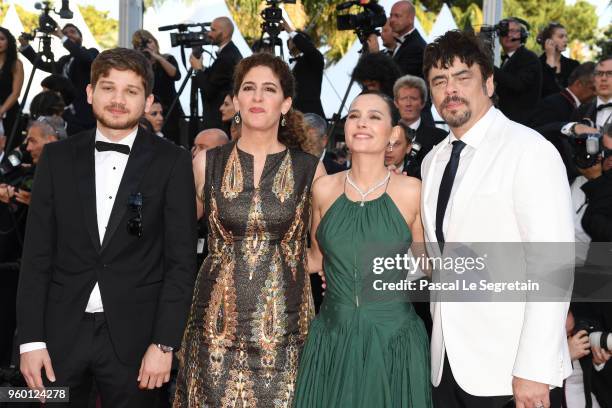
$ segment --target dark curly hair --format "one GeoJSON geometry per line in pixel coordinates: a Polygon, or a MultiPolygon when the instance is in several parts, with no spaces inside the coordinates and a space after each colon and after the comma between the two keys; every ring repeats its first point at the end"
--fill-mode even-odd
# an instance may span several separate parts
{"type": "Polygon", "coordinates": [[[365,55],[360,58],[352,73],[352,78],[359,83],[363,83],[364,80],[371,80],[379,82],[381,86],[381,92],[392,98],[393,98],[393,87],[396,81],[401,75],[401,71],[399,67],[390,56],[380,52],[378,53],[370,53],[365,55]]]}
{"type": "Polygon", "coordinates": [[[451,30],[439,37],[433,42],[427,45],[424,51],[423,62],[423,69],[424,77],[427,83],[429,82],[428,77],[430,71],[433,67],[446,69],[451,66],[456,57],[470,68],[474,64],[479,65],[482,76],[484,82],[492,75],[494,71],[491,53],[481,40],[473,32],[464,32],[457,30],[451,30]]]}
{"type": "MultiPolygon", "coordinates": [[[[295,80],[288,65],[280,58],[268,53],[261,52],[252,55],[241,60],[237,66],[234,73],[234,84],[233,88],[236,95],[240,92],[241,86],[244,79],[250,70],[256,67],[262,66],[269,67],[280,82],[284,98],[294,98],[295,94],[295,80]]],[[[307,136],[302,113],[292,108],[285,114],[286,126],[280,126],[280,117],[279,122],[278,138],[279,142],[290,148],[299,148],[306,152],[311,153],[316,150],[307,136]]]]}
{"type": "Polygon", "coordinates": [[[1,71],[0,72],[0,77],[11,72],[14,68],[17,60],[17,51],[16,40],[14,36],[4,27],[0,27],[0,33],[6,37],[7,41],[7,45],[5,61],[1,71]]]}

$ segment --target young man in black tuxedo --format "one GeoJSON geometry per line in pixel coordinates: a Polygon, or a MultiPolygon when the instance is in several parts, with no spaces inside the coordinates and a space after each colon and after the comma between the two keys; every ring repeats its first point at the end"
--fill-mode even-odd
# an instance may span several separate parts
{"type": "Polygon", "coordinates": [[[17,300],[17,316],[21,361],[20,367],[29,387],[70,386],[70,406],[87,406],[91,383],[94,379],[104,407],[151,407],[157,397],[155,390],[169,380],[173,351],[179,346],[190,304],[195,276],[196,226],[194,182],[189,152],[140,128],[137,122],[153,101],[152,89],[153,75],[150,65],[139,51],[118,48],[102,52],[92,65],[92,81],[86,90],[97,121],[97,128],[45,146],[36,171],[27,226],[17,300]]]}
{"type": "Polygon", "coordinates": [[[192,54],[190,58],[191,67],[196,71],[195,81],[202,94],[204,117],[204,129],[219,128],[224,128],[219,109],[226,95],[231,91],[234,71],[237,64],[242,59],[242,55],[234,43],[231,41],[234,29],[233,22],[227,17],[218,17],[212,21],[209,37],[213,45],[219,48],[216,54],[216,58],[213,64],[209,68],[204,68],[201,58],[197,58],[192,54]]]}
{"type": "MultiPolygon", "coordinates": [[[[63,56],[56,62],[51,61],[39,63],[38,68],[49,73],[58,74],[68,79],[74,85],[75,93],[74,99],[63,115],[67,123],[68,136],[83,131],[95,127],[95,122],[91,107],[87,102],[86,88],[90,81],[91,64],[98,54],[98,50],[94,48],[86,48],[82,45],[83,39],[81,31],[73,24],[67,23],[62,30],[58,29],[52,34],[61,39],[64,47],[70,54],[63,56]]],[[[20,51],[33,64],[37,58],[36,52],[22,35],[19,40],[21,46],[20,51]]]]}

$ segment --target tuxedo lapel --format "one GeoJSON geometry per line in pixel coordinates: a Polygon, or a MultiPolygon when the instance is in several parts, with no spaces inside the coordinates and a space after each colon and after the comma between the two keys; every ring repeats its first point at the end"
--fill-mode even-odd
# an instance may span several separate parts
{"type": "Polygon", "coordinates": [[[101,250],[105,250],[117,229],[120,225],[128,208],[128,199],[130,195],[138,192],[137,189],[152,160],[154,151],[154,139],[149,133],[139,128],[138,133],[135,139],[117,194],[109,220],[107,230],[104,237],[101,250]]]}
{"type": "Polygon", "coordinates": [[[77,180],[77,187],[83,207],[85,225],[95,248],[99,251],[101,247],[100,243],[97,219],[95,180],[95,154],[94,150],[95,138],[95,129],[83,137],[75,145],[74,153],[75,173],[75,180],[77,180]]]}

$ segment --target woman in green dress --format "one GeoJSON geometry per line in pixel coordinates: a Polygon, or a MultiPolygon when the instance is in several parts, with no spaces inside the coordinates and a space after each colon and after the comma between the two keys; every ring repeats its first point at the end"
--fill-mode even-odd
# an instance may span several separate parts
{"type": "Polygon", "coordinates": [[[327,285],[326,294],[319,314],[312,323],[300,362],[294,408],[409,408],[427,408],[432,406],[431,397],[428,340],[424,326],[407,298],[397,299],[384,293],[372,294],[372,265],[361,261],[365,257],[393,256],[399,250],[407,251],[411,246],[414,255],[422,254],[423,231],[420,213],[420,180],[390,172],[384,165],[384,156],[393,128],[392,101],[382,94],[367,93],[359,96],[352,102],[345,126],[346,142],[352,154],[352,168],[348,171],[318,178],[312,186],[313,202],[312,247],[308,255],[310,272],[324,269],[327,285]]]}

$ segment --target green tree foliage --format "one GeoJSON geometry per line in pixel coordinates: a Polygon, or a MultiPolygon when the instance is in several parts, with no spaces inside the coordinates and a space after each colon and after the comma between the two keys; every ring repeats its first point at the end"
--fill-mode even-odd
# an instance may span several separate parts
{"type": "Polygon", "coordinates": [[[34,29],[38,27],[38,20],[39,14],[34,12],[27,11],[20,5],[16,4],[15,9],[23,26],[24,26],[24,31],[28,32],[32,32],[34,29]]]}
{"type": "Polygon", "coordinates": [[[97,10],[94,6],[88,5],[90,6],[79,6],[80,11],[90,31],[102,49],[112,48],[117,46],[119,29],[118,20],[109,17],[109,12],[97,10]]]}

